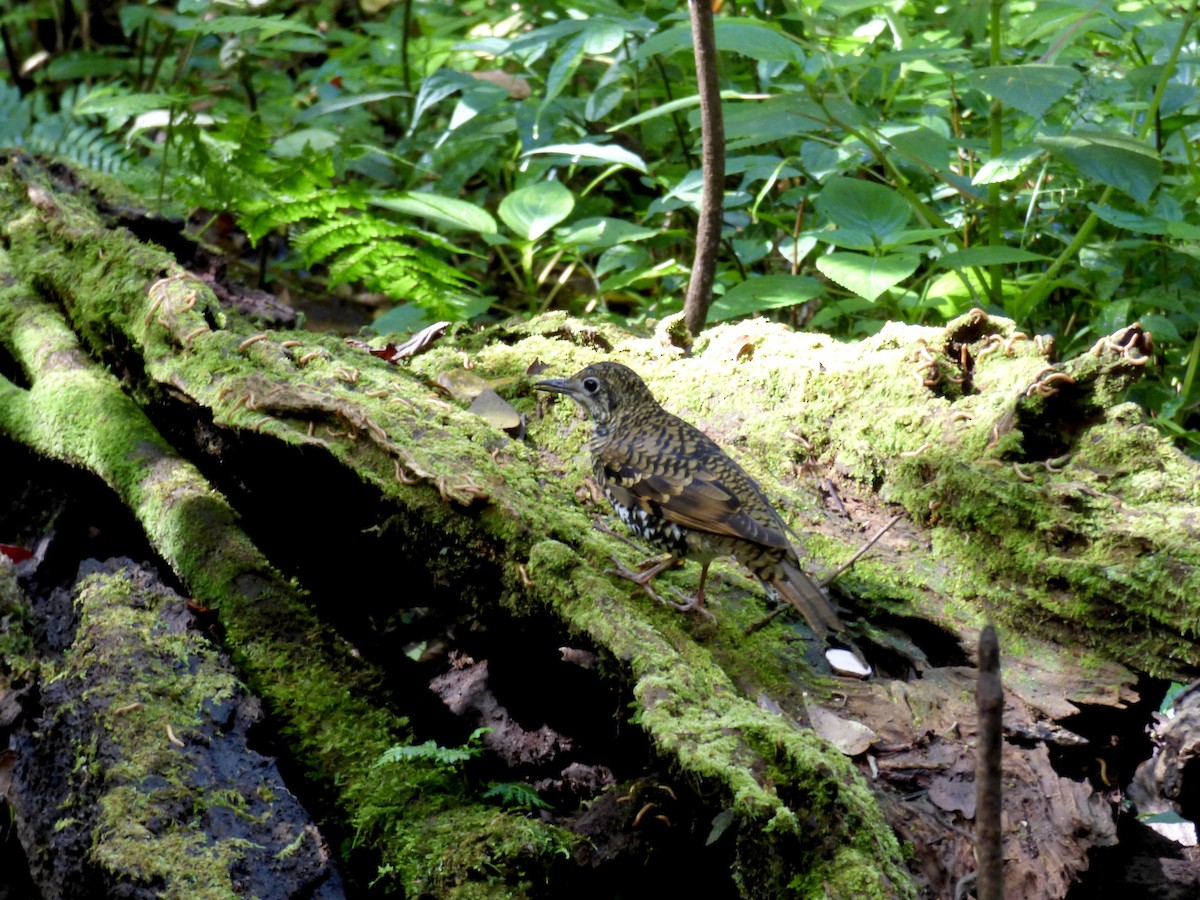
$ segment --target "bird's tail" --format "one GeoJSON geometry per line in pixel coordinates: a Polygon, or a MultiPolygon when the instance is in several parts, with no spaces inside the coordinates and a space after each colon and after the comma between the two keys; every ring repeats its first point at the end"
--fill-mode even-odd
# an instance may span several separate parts
{"type": "Polygon", "coordinates": [[[794,605],[803,616],[812,630],[819,636],[824,636],[829,630],[838,631],[844,627],[823,590],[795,564],[786,558],[776,569],[775,575],[765,580],[766,584],[794,605]]]}

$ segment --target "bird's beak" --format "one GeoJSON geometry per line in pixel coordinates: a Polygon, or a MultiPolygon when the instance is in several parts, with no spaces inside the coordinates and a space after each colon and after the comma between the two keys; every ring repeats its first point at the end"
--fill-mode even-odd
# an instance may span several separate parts
{"type": "Polygon", "coordinates": [[[535,383],[534,388],[539,390],[566,395],[573,398],[578,392],[577,387],[571,379],[550,379],[535,383]]]}

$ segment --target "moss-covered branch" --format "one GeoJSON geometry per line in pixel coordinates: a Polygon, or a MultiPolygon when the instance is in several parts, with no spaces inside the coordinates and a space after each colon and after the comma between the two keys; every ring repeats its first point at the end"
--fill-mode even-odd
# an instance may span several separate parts
{"type": "MultiPolygon", "coordinates": [[[[815,567],[831,568],[854,552],[869,524],[899,506],[911,518],[838,583],[860,641],[899,646],[879,623],[926,619],[968,643],[987,615],[1010,624],[1005,647],[1025,660],[1013,680],[1059,665],[1039,639],[1052,639],[1100,669],[1108,659],[1164,675],[1196,667],[1198,470],[1117,398],[1145,363],[1146,337],[1135,329],[1077,359],[1051,366],[1045,344],[1017,334],[1011,322],[973,313],[943,328],[891,327],[854,346],[760,322],[711,329],[686,359],[662,336],[639,337],[554,316],[480,332],[462,329],[402,369],[323,336],[253,329],[220,309],[210,292],[162,251],[107,227],[85,201],[64,194],[35,170],[14,163],[5,169],[0,214],[9,248],[10,289],[0,298],[0,323],[32,386],[0,383],[0,427],[18,440],[97,471],[138,513],[156,546],[200,599],[220,608],[231,647],[317,777],[334,781],[344,815],[362,824],[409,885],[427,889],[434,844],[413,845],[411,789],[396,780],[365,788],[366,764],[405,728],[399,717],[355,693],[364,669],[350,663],[295,587],[279,577],[235,526],[233,509],[136,417],[139,404],[189,408],[227,435],[259,434],[264,453],[293,448],[354,472],[410,536],[414,564],[435,571],[483,614],[498,601],[517,616],[547,618],[618,660],[636,702],[635,718],[677,773],[733,819],[734,877],[747,893],[901,897],[912,891],[898,845],[866,783],[846,758],[778,712],[802,718],[806,699],[847,687],[814,669],[803,631],[782,619],[748,633],[764,611],[756,588],[732,566],[714,569],[715,625],[696,624],[635,594],[603,571],[622,546],[591,527],[592,501],[583,493],[582,429],[568,406],[537,407],[524,374],[535,359],[564,375],[599,357],[617,358],[637,368],[669,409],[699,424],[746,462],[797,530],[815,567]],[[463,365],[464,355],[528,414],[529,441],[514,441],[431,389],[426,382],[463,365]],[[131,374],[125,394],[99,364],[116,356],[131,374]],[[825,509],[813,487],[822,476],[849,516],[825,509]]],[[[562,834],[510,816],[545,855],[564,845],[562,834]]],[[[462,827],[496,827],[492,809],[466,806],[462,827]]],[[[1073,681],[1064,704],[1096,688],[1073,681]]],[[[665,575],[683,586],[695,573],[665,575]]]]}

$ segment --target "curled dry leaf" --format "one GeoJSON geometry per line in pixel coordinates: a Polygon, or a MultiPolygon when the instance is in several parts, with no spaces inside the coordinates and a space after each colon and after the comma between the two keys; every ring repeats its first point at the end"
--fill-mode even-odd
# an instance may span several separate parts
{"type": "Polygon", "coordinates": [[[846,756],[856,756],[866,751],[875,739],[875,732],[867,726],[855,720],[842,719],[834,713],[816,704],[807,704],[807,712],[814,731],[846,756]]]}
{"type": "Polygon", "coordinates": [[[469,407],[469,411],[479,416],[498,429],[509,431],[521,428],[521,416],[514,407],[502,398],[490,387],[485,386],[483,390],[477,395],[469,407]]]}

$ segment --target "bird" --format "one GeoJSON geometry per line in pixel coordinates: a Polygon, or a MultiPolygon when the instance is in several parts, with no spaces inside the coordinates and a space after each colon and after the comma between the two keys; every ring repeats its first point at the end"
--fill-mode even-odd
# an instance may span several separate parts
{"type": "Polygon", "coordinates": [[[621,363],[601,362],[587,366],[571,377],[538,381],[534,389],[566,396],[584,410],[594,427],[586,446],[592,458],[594,478],[623,523],[637,537],[663,552],[644,562],[639,573],[618,565],[617,574],[640,585],[650,596],[678,609],[704,611],[704,589],[710,563],[717,558],[731,555],[775,594],[791,602],[819,637],[844,626],[822,589],[805,573],[787,536],[788,527],[751,476],[702,431],[665,410],[636,372],[621,363]],[[660,572],[686,558],[702,565],[697,595],[678,604],[659,597],[648,584],[660,572]]]}

